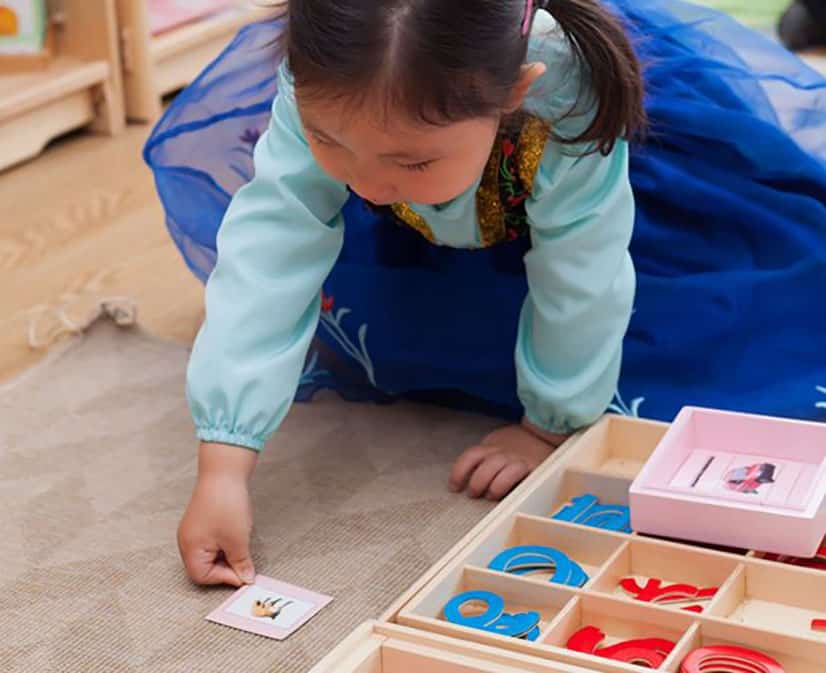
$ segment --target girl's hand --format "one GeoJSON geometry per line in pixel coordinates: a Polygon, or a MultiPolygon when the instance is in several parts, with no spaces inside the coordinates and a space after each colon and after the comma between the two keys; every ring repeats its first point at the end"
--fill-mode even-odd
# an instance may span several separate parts
{"type": "Polygon", "coordinates": [[[452,491],[459,492],[466,490],[471,497],[478,498],[484,496],[491,500],[500,500],[506,496],[534,470],[557,448],[566,440],[567,436],[548,433],[523,420],[522,425],[513,425],[497,430],[486,437],[480,444],[465,451],[456,462],[451,473],[449,485],[452,491]]]}
{"type": "Polygon", "coordinates": [[[249,542],[253,520],[248,488],[248,482],[257,461],[257,454],[243,448],[202,443],[199,456],[199,476],[191,500],[179,526],[178,541],[181,556],[189,576],[194,582],[205,585],[226,584],[237,587],[255,582],[255,569],[250,555],[249,542]]]}

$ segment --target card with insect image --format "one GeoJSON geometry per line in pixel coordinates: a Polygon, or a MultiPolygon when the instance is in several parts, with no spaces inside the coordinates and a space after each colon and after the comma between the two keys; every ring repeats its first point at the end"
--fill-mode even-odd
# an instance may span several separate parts
{"type": "Polygon", "coordinates": [[[308,590],[259,575],[254,585],[245,586],[232,595],[227,601],[207,617],[209,621],[279,640],[285,639],[300,628],[331,602],[332,598],[308,590]]]}

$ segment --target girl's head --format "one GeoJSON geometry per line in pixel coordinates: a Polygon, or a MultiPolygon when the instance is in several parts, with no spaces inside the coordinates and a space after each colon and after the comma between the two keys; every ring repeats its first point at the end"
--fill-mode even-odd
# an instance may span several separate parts
{"type": "Polygon", "coordinates": [[[607,154],[618,138],[631,136],[644,122],[640,70],[631,46],[619,23],[595,0],[290,0],[287,51],[299,108],[312,150],[323,169],[377,205],[401,201],[436,204],[451,200],[472,186],[482,173],[503,120],[520,109],[531,86],[554,64],[526,63],[530,30],[536,9],[546,8],[556,19],[588,77],[589,88],[580,94],[593,97],[592,122],[580,136],[558,140],[568,143],[588,143],[607,154]]]}

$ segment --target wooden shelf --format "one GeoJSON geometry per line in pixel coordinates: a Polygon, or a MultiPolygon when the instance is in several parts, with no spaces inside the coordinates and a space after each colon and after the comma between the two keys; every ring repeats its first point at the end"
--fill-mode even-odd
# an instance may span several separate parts
{"type": "Polygon", "coordinates": [[[246,0],[239,0],[238,6],[189,24],[182,25],[158,36],[151,36],[149,29],[150,22],[145,4],[131,0],[118,0],[118,6],[123,58],[123,76],[126,99],[126,113],[129,120],[152,121],[160,114],[162,97],[186,86],[223,50],[240,28],[251,22],[262,18],[273,11],[253,6],[246,0]]]}
{"type": "Polygon", "coordinates": [[[0,76],[0,118],[9,118],[18,114],[22,114],[67,95],[71,95],[104,83],[109,76],[110,70],[109,64],[104,61],[95,61],[87,62],[67,56],[57,58],[43,71],[0,76]]]}
{"type": "Polygon", "coordinates": [[[35,156],[53,139],[75,129],[90,125],[93,129],[113,135],[122,131],[124,124],[115,21],[114,0],[64,0],[65,24],[60,30],[56,57],[45,69],[0,77],[0,170],[35,156]]]}

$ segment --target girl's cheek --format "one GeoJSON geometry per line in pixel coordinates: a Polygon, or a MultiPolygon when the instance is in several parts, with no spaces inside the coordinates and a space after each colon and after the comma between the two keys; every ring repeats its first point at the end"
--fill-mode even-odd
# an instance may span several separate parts
{"type": "Polygon", "coordinates": [[[315,151],[314,155],[317,162],[324,172],[335,179],[340,182],[349,182],[349,176],[342,161],[330,156],[325,151],[315,151]]]}

